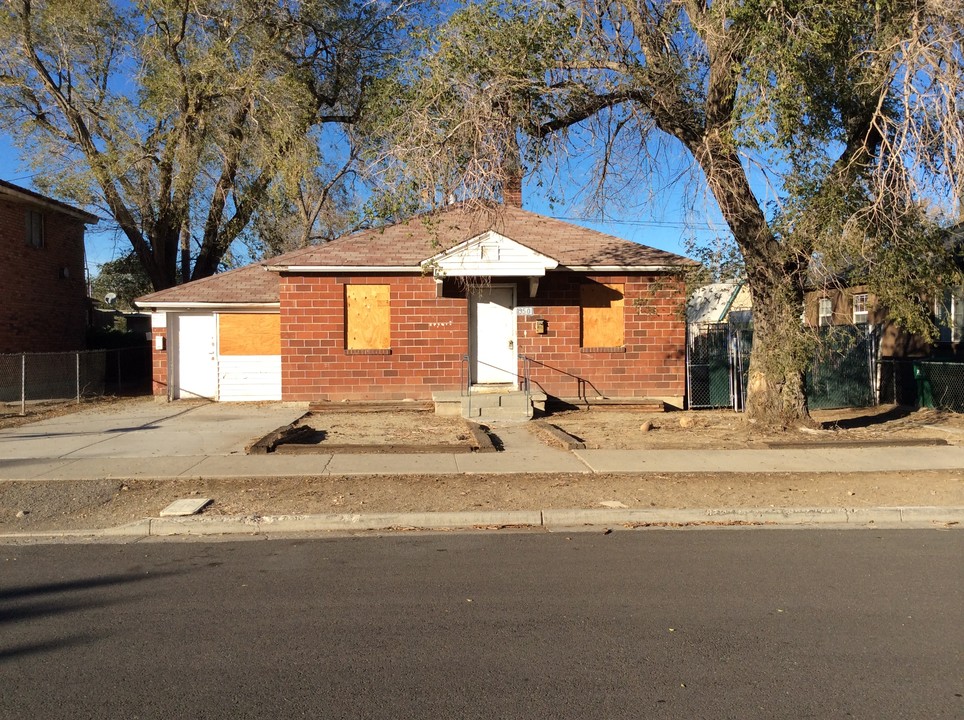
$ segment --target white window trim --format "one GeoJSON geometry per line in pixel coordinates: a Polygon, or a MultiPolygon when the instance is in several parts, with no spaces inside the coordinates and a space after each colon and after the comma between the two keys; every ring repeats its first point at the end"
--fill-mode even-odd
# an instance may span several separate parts
{"type": "Polygon", "coordinates": [[[858,293],[853,295],[852,300],[852,319],[854,324],[865,324],[869,322],[868,300],[869,298],[868,293],[858,293]],[[857,308],[858,298],[862,298],[863,302],[863,310],[858,312],[857,308]]]}
{"type": "Polygon", "coordinates": [[[822,297],[818,299],[817,316],[818,314],[818,326],[822,327],[832,325],[833,315],[833,305],[831,299],[827,297],[822,297]],[[825,306],[830,312],[824,313],[825,306]]]}
{"type": "Polygon", "coordinates": [[[951,290],[944,296],[950,299],[946,306],[942,300],[934,300],[934,313],[940,333],[940,342],[960,343],[964,337],[964,298],[959,291],[951,290]]]}

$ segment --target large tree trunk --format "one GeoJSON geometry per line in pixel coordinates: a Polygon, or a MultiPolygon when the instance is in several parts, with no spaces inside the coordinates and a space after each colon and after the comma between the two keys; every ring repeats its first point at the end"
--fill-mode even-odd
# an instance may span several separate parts
{"type": "Polygon", "coordinates": [[[775,238],[751,188],[737,154],[714,133],[689,148],[707,176],[708,183],[734,236],[743,257],[753,304],[753,343],[747,389],[746,414],[751,420],[768,426],[789,427],[810,423],[804,384],[807,345],[802,325],[804,260],[775,238]]]}
{"type": "Polygon", "coordinates": [[[803,293],[794,275],[783,274],[780,267],[750,267],[747,262],[747,274],[752,277],[749,283],[753,306],[753,342],[747,387],[746,412],[748,419],[766,425],[786,428],[810,423],[804,383],[808,347],[801,322],[803,293]]]}

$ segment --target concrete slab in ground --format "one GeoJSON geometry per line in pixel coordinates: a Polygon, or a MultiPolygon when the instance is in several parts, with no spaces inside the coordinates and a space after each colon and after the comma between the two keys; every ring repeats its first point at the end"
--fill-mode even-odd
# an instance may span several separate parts
{"type": "MultiPolygon", "coordinates": [[[[186,474],[204,458],[196,456],[180,456],[163,458],[81,458],[52,469],[44,474],[43,478],[68,480],[90,478],[116,479],[125,478],[170,478],[186,474]]],[[[0,471],[0,478],[7,479],[6,474],[0,471]]]]}
{"type": "Polygon", "coordinates": [[[589,467],[566,451],[559,451],[558,455],[542,455],[521,452],[515,453],[506,451],[501,453],[475,454],[454,456],[454,460],[459,473],[488,474],[509,473],[513,474],[558,472],[573,473],[590,473],[589,467]]]}
{"type": "Polygon", "coordinates": [[[588,467],[568,451],[546,445],[525,426],[516,424],[495,426],[490,430],[501,441],[504,451],[493,454],[459,456],[455,460],[459,470],[466,473],[521,473],[544,472],[589,472],[588,467]]]}
{"type": "Polygon", "coordinates": [[[271,453],[266,455],[237,455],[215,456],[204,458],[185,475],[194,477],[218,477],[319,476],[327,473],[332,458],[331,454],[281,455],[271,453]]]}
{"type": "Polygon", "coordinates": [[[181,517],[194,515],[213,501],[209,498],[187,498],[174,501],[160,511],[159,517],[181,517]]]}
{"type": "Polygon", "coordinates": [[[52,473],[60,470],[75,461],[68,460],[40,459],[28,458],[24,459],[14,459],[0,460],[0,480],[20,480],[43,479],[50,478],[52,473]]]}
{"type": "MultiPolygon", "coordinates": [[[[333,456],[328,466],[325,475],[402,474],[412,473],[419,474],[460,473],[456,460],[463,455],[445,454],[396,454],[390,455],[368,454],[345,454],[333,456]]],[[[485,457],[493,457],[491,453],[485,457]]]]}
{"type": "Polygon", "coordinates": [[[55,459],[67,457],[72,453],[97,444],[105,439],[101,432],[78,431],[70,433],[61,431],[50,431],[31,425],[25,426],[34,429],[31,433],[23,432],[24,428],[0,431],[0,461],[16,459],[55,459]]]}
{"type": "Polygon", "coordinates": [[[117,458],[142,458],[205,455],[223,455],[242,452],[247,444],[276,428],[290,423],[305,414],[303,408],[277,403],[182,403],[158,404],[147,398],[142,401],[107,407],[94,407],[70,414],[0,431],[0,459],[117,458]]]}

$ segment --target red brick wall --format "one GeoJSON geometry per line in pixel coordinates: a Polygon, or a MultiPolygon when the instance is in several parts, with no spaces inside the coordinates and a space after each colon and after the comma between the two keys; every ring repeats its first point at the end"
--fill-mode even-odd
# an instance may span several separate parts
{"type": "Polygon", "coordinates": [[[361,277],[355,276],[282,276],[280,284],[281,316],[282,396],[287,401],[430,398],[433,390],[459,389],[460,358],[467,352],[468,319],[465,298],[436,298],[435,282],[429,277],[406,275],[361,277]],[[391,354],[348,354],[345,349],[345,283],[358,284],[388,284],[390,288],[391,318],[391,354]]]}
{"type": "Polygon", "coordinates": [[[163,327],[153,327],[151,343],[152,353],[152,391],[154,396],[164,397],[168,396],[168,361],[167,338],[167,329],[163,327]],[[164,349],[158,350],[158,338],[162,338],[161,344],[164,349]]]}
{"type": "Polygon", "coordinates": [[[590,397],[663,397],[682,398],[685,392],[685,324],[680,314],[685,295],[683,280],[659,275],[583,275],[551,274],[542,280],[536,298],[527,299],[527,284],[519,289],[518,304],[532,306],[534,315],[518,317],[519,353],[532,358],[530,376],[533,383],[550,395],[565,398],[590,397]],[[624,352],[586,352],[581,346],[580,329],[579,285],[587,279],[601,283],[624,284],[624,352]],[[536,334],[537,319],[547,320],[547,335],[536,334]]]}
{"type": "MultiPolygon", "coordinates": [[[[460,382],[461,359],[468,351],[468,304],[464,293],[453,280],[445,283],[445,297],[437,298],[433,278],[407,275],[357,276],[281,275],[282,397],[289,401],[429,398],[434,390],[458,390],[460,382]],[[391,308],[391,354],[350,354],[345,351],[344,283],[389,284],[391,308]]],[[[519,352],[532,358],[531,377],[537,387],[556,397],[683,397],[685,385],[685,325],[679,314],[685,291],[681,280],[655,275],[593,275],[593,281],[624,284],[625,352],[583,352],[580,346],[579,285],[585,276],[561,272],[542,279],[536,298],[528,298],[528,280],[517,283],[517,305],[534,307],[532,317],[517,317],[519,352]],[[537,335],[535,319],[546,319],[548,334],[537,335]]]]}
{"type": "Polygon", "coordinates": [[[45,243],[43,248],[32,248],[26,242],[25,217],[26,205],[5,198],[0,200],[0,286],[3,296],[0,306],[0,353],[65,351],[84,349],[88,309],[84,262],[84,226],[81,221],[49,209],[37,208],[44,216],[45,243]],[[60,277],[65,267],[69,277],[60,277]]]}

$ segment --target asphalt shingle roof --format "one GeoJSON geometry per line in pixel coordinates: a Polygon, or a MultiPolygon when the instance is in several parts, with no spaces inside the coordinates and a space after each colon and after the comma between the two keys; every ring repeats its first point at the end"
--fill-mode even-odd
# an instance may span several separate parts
{"type": "Polygon", "coordinates": [[[138,299],[140,306],[173,302],[220,303],[266,303],[279,301],[278,273],[267,271],[266,266],[283,270],[292,267],[367,267],[410,268],[460,243],[492,230],[556,261],[562,266],[612,266],[629,267],[684,266],[694,264],[688,258],[513,207],[471,208],[456,206],[438,212],[420,215],[410,220],[383,228],[360,231],[321,245],[296,250],[256,264],[150,294],[138,299]]]}
{"type": "Polygon", "coordinates": [[[136,300],[141,307],[159,303],[185,302],[208,303],[275,303],[279,301],[279,279],[277,273],[267,271],[263,263],[258,263],[241,268],[229,271],[146,295],[136,300]]]}
{"type": "Polygon", "coordinates": [[[684,257],[517,208],[500,206],[487,209],[470,209],[457,206],[440,212],[418,216],[408,221],[383,228],[361,231],[322,245],[297,250],[267,261],[270,267],[352,266],[413,267],[439,253],[490,229],[533,250],[556,260],[563,266],[648,266],[687,265],[693,262],[684,257]]]}

